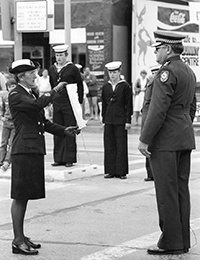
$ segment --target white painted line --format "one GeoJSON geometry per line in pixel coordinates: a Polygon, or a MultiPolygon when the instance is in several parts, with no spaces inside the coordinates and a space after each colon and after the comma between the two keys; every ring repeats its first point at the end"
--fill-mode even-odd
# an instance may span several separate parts
{"type": "Polygon", "coordinates": [[[141,159],[133,160],[129,160],[129,165],[137,164],[141,163],[145,163],[145,158],[141,159]]]}
{"type": "Polygon", "coordinates": [[[129,174],[133,174],[142,173],[146,172],[146,168],[141,168],[137,169],[129,171],[129,174]]]}
{"type": "MultiPolygon", "coordinates": [[[[129,160],[129,165],[132,165],[141,163],[145,163],[145,157],[142,157],[142,158],[134,160],[129,160]]],[[[192,157],[193,157],[199,156],[200,152],[200,151],[193,151],[192,153],[192,157]]],[[[194,161],[198,161],[199,158],[195,158],[195,159],[192,158],[192,163],[194,161]]]]}
{"type": "Polygon", "coordinates": [[[153,244],[155,244],[160,234],[160,232],[156,232],[139,238],[134,240],[128,241],[119,245],[115,246],[117,247],[112,247],[95,253],[82,258],[80,259],[83,260],[110,260],[120,258],[127,255],[135,252],[139,250],[136,248],[142,248],[150,246],[153,244]]]}
{"type": "Polygon", "coordinates": [[[200,151],[196,150],[193,150],[192,153],[194,155],[199,155],[200,153],[200,151]]]}
{"type": "Polygon", "coordinates": [[[191,161],[191,163],[196,162],[200,162],[200,159],[198,158],[194,158],[196,159],[192,158],[191,161]]]}
{"type": "MultiPolygon", "coordinates": [[[[135,252],[139,249],[143,249],[156,244],[160,235],[160,232],[156,232],[138,238],[133,240],[131,240],[121,244],[114,247],[111,247],[107,249],[99,251],[95,253],[81,258],[80,260],[111,260],[115,259],[115,260],[124,256],[131,254],[135,252]]],[[[193,230],[195,230],[200,229],[200,218],[199,218],[192,221],[191,222],[191,226],[193,230]]]]}
{"type": "MultiPolygon", "coordinates": [[[[142,168],[140,168],[132,170],[130,171],[129,169],[129,173],[134,174],[144,172],[146,172],[146,168],[144,167],[142,168]]],[[[129,160],[129,166],[136,164],[143,163],[145,163],[144,159],[138,159],[136,160],[129,160]]],[[[199,156],[198,158],[193,158],[194,156],[198,156],[200,153],[200,152],[195,152],[194,151],[193,156],[191,159],[191,163],[200,162],[199,156]]]]}

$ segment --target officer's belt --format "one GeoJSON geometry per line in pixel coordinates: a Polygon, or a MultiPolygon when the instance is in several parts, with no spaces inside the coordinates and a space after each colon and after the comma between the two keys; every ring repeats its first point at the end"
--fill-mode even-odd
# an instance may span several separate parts
{"type": "Polygon", "coordinates": [[[167,112],[168,115],[180,115],[189,114],[189,112],[190,108],[181,108],[183,109],[179,108],[170,108],[167,112]]]}

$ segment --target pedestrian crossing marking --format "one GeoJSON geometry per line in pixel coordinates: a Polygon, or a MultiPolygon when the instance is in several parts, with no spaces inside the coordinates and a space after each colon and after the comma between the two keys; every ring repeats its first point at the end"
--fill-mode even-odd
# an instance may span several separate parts
{"type": "MultiPolygon", "coordinates": [[[[113,247],[108,248],[104,250],[102,250],[90,255],[82,257],[80,260],[112,260],[117,259],[136,252],[140,249],[145,249],[151,246],[156,244],[160,235],[160,231],[142,236],[133,240],[128,241],[113,247]]],[[[193,231],[196,230],[200,229],[200,218],[198,218],[191,221],[191,226],[193,231]]]]}

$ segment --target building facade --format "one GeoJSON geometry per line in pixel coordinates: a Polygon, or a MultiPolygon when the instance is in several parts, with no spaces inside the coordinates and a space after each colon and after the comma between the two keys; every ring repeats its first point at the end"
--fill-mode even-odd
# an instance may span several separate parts
{"type": "MultiPolygon", "coordinates": [[[[189,11],[189,1],[185,0],[81,0],[71,0],[71,32],[72,54],[72,62],[81,64],[83,67],[88,66],[98,76],[101,85],[105,77],[104,68],[105,63],[114,60],[121,60],[123,63],[123,74],[129,83],[133,85],[141,69],[149,70],[154,63],[155,58],[153,53],[153,49],[150,46],[153,41],[153,31],[159,28],[166,30],[174,30],[187,33],[186,46],[184,57],[185,61],[191,65],[198,77],[198,81],[200,81],[199,58],[199,25],[191,22],[189,11]]],[[[22,32],[22,57],[31,59],[40,63],[42,68],[48,68],[54,61],[54,55],[52,50],[52,46],[65,43],[64,17],[65,15],[64,0],[54,0],[54,30],[34,33],[26,32],[22,32]]],[[[14,41],[3,41],[0,30],[0,71],[5,71],[10,65],[14,58],[14,41]]]]}

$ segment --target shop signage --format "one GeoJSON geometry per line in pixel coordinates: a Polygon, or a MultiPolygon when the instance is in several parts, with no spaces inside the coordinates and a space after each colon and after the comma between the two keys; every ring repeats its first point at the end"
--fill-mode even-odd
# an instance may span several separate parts
{"type": "Polygon", "coordinates": [[[87,63],[91,70],[91,71],[96,72],[97,76],[99,74],[103,74],[104,68],[104,47],[105,49],[104,42],[104,34],[103,27],[99,26],[95,27],[87,27],[86,29],[86,33],[87,53],[87,63]]]}
{"type": "Polygon", "coordinates": [[[46,31],[47,29],[47,1],[17,1],[16,4],[16,25],[17,31],[26,32],[33,32],[46,31]]]}

